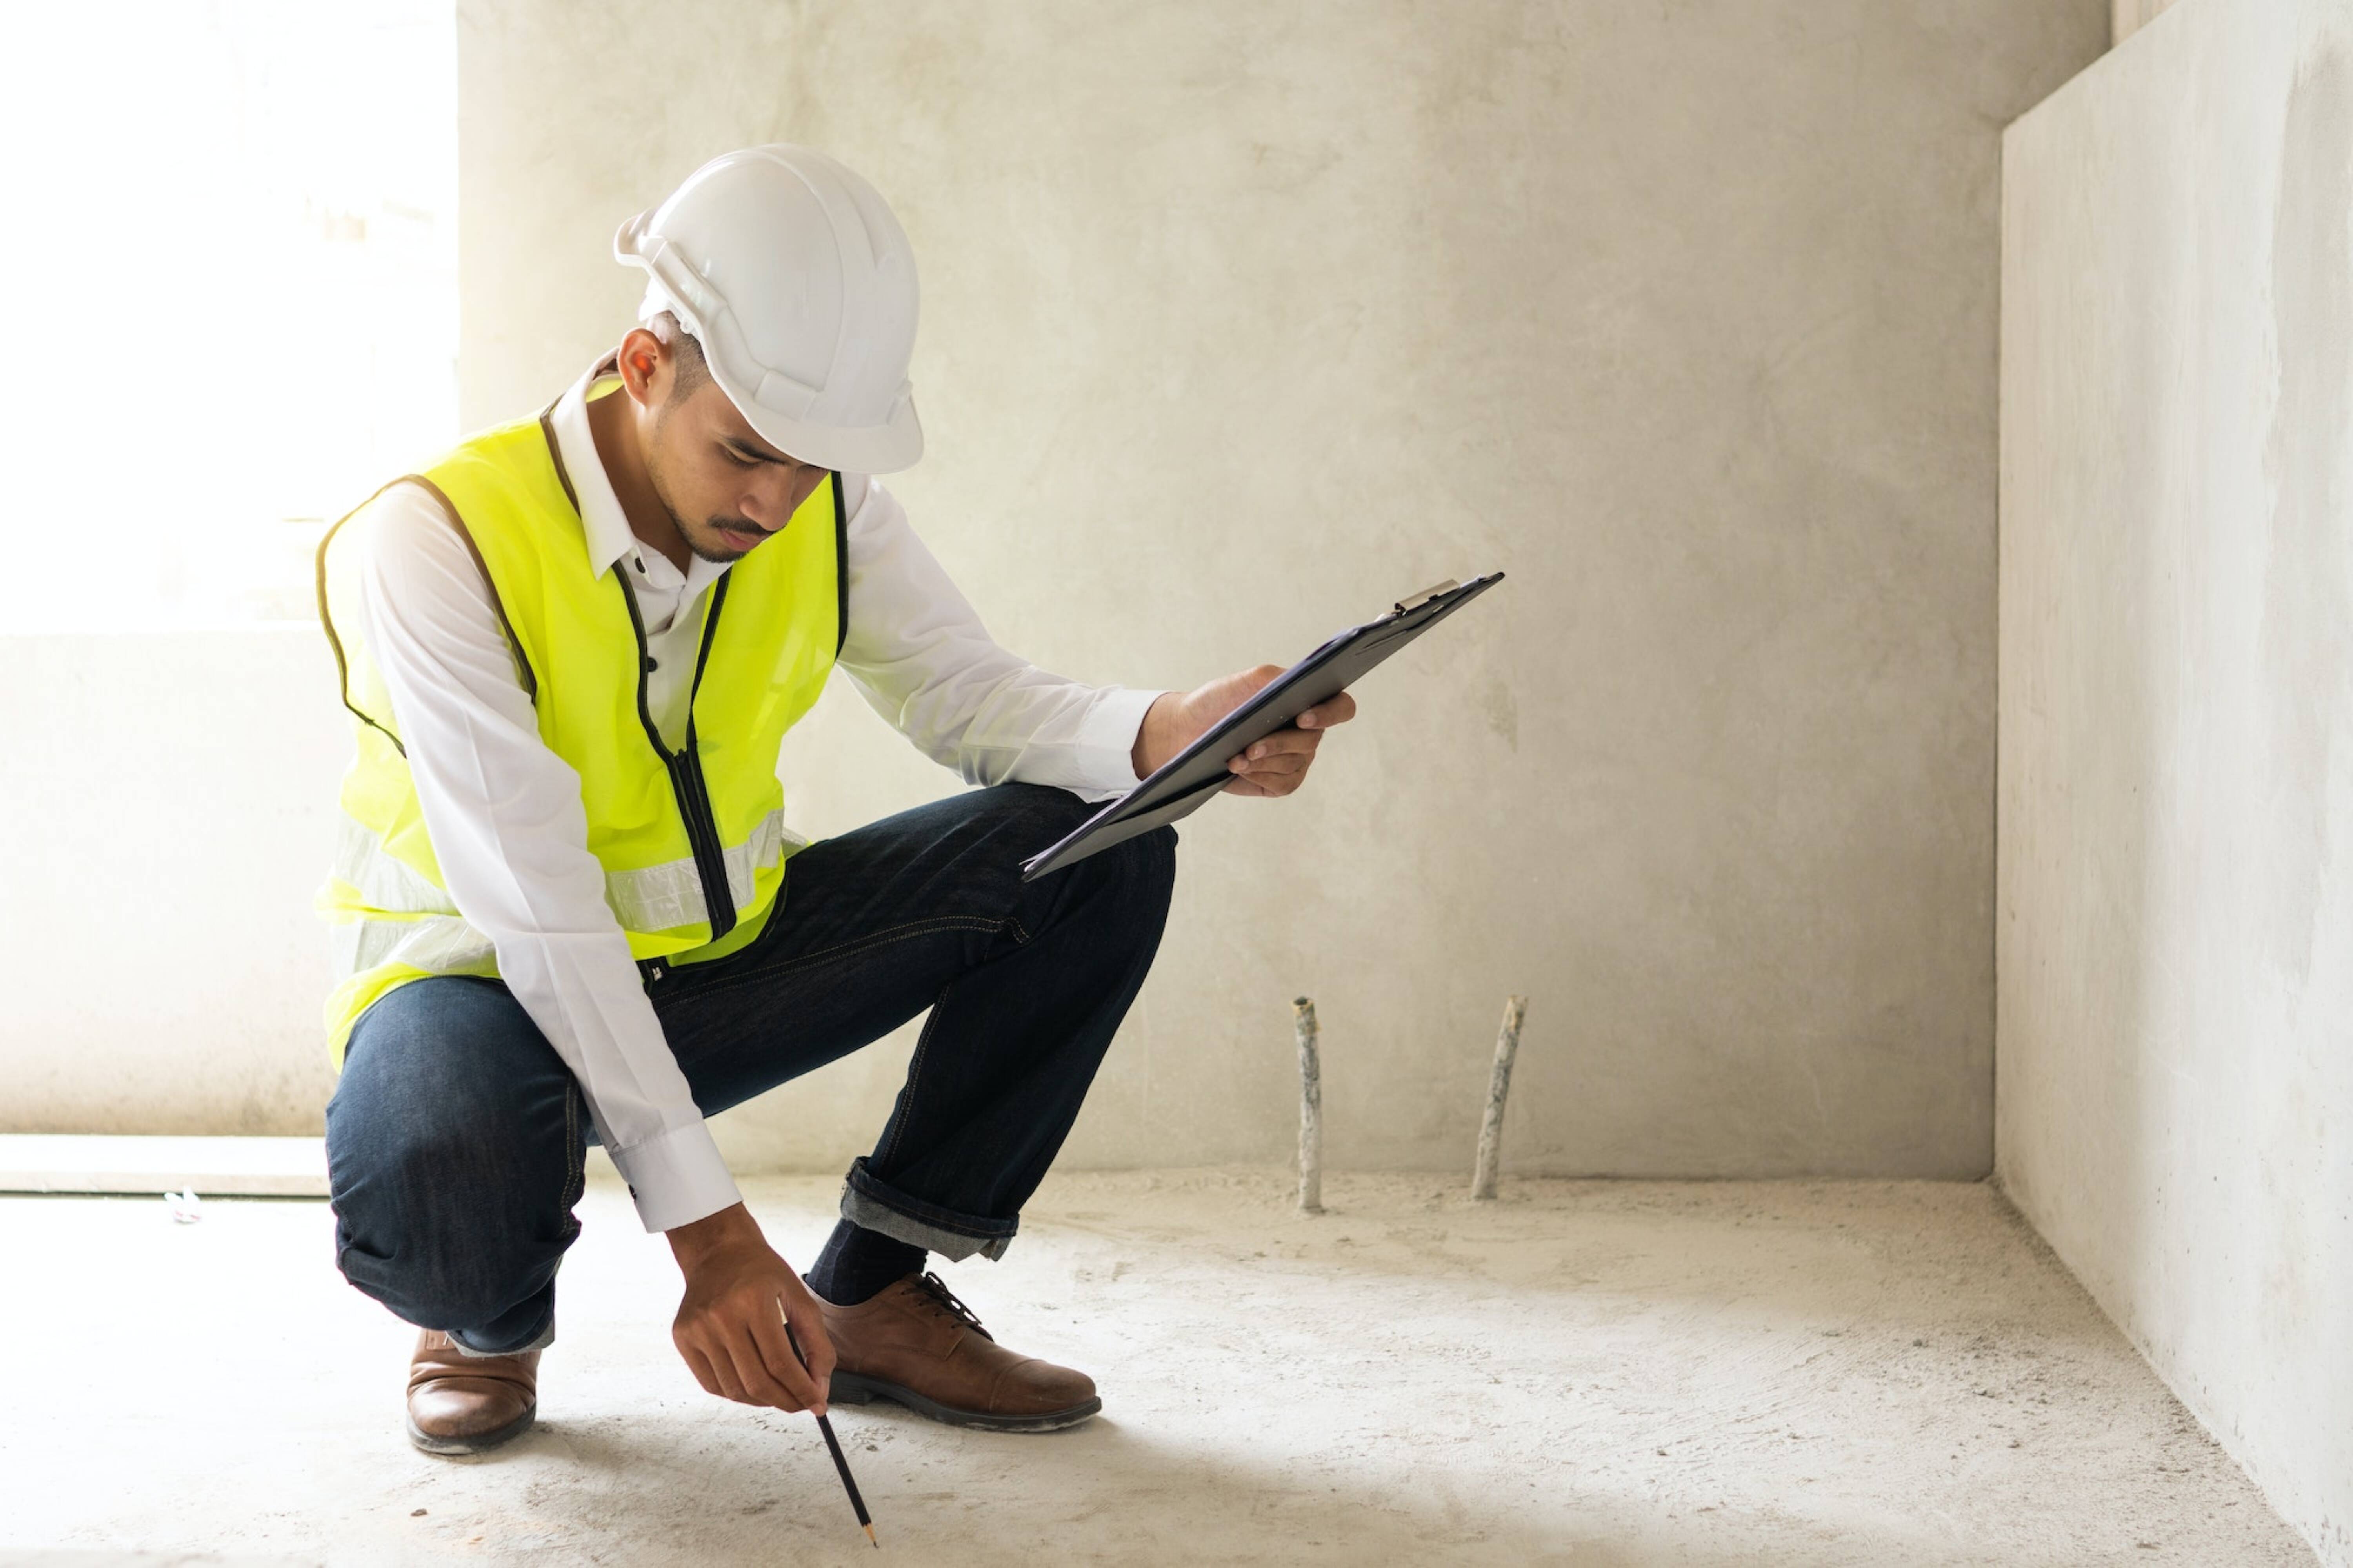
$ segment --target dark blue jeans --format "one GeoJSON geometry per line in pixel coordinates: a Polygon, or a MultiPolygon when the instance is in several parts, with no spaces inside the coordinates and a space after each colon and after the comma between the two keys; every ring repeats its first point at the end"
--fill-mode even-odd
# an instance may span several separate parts
{"type": "MultiPolygon", "coordinates": [[[[641,964],[648,992],[700,1109],[712,1115],[857,1049],[931,1008],[894,1108],[871,1152],[852,1162],[841,1206],[846,1219],[950,1257],[999,1256],[1075,1119],[1101,1060],[1155,955],[1173,888],[1176,832],[1163,826],[1025,886],[1018,864],[1068,832],[1094,809],[1058,788],[1009,784],[966,793],[807,847],[789,859],[784,897],[758,937],[738,952],[707,964],[641,964]]],[[[326,1118],[339,1267],[353,1284],[410,1322],[444,1331],[478,1354],[512,1353],[552,1340],[555,1271],[574,1238],[590,1121],[578,1083],[503,984],[494,980],[438,976],[394,990],[359,1020],[326,1118]]]]}

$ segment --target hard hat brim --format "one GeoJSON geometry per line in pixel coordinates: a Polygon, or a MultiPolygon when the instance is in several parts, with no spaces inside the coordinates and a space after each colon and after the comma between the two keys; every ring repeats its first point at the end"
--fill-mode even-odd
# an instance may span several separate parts
{"type": "Polygon", "coordinates": [[[912,395],[902,398],[888,423],[874,426],[849,427],[797,421],[762,405],[721,365],[705,359],[712,377],[736,410],[764,440],[795,460],[834,471],[874,475],[897,473],[913,466],[923,453],[923,436],[912,395]]]}
{"type": "Polygon", "coordinates": [[[794,459],[835,471],[875,475],[899,472],[913,466],[922,457],[924,440],[911,391],[899,398],[888,421],[875,426],[848,426],[797,419],[762,403],[752,387],[730,367],[728,354],[713,351],[699,311],[670,288],[636,247],[645,214],[623,226],[615,246],[617,258],[648,273],[648,287],[638,313],[642,322],[659,311],[669,311],[689,333],[697,337],[709,374],[738,412],[763,439],[794,459]]]}

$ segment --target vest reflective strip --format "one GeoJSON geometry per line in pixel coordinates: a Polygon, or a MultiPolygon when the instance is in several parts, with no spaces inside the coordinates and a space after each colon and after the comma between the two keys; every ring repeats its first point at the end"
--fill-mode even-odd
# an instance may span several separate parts
{"type": "Polygon", "coordinates": [[[332,956],[339,982],[391,962],[434,973],[446,973],[478,967],[494,955],[491,941],[455,914],[401,921],[357,920],[330,926],[332,956]]]}
{"type": "MultiPolygon", "coordinates": [[[[649,932],[708,921],[707,907],[697,864],[691,857],[640,869],[607,874],[607,899],[626,931],[649,932]]],[[[744,843],[724,848],[723,858],[731,898],[738,911],[747,909],[754,900],[756,873],[778,865],[787,841],[797,850],[810,842],[785,828],[781,810],[769,813],[756,826],[744,843]]]]}
{"type": "Polygon", "coordinates": [[[375,833],[347,814],[341,814],[332,875],[353,887],[367,908],[396,913],[458,914],[457,907],[448,895],[406,864],[385,853],[375,833]]]}
{"type": "MultiPolygon", "coordinates": [[[[375,834],[348,815],[341,820],[333,876],[357,889],[366,908],[430,917],[421,920],[337,921],[332,928],[339,979],[391,961],[436,973],[478,965],[492,953],[491,942],[464,921],[446,893],[384,850],[375,834]]],[[[699,868],[691,857],[644,868],[606,874],[606,899],[625,931],[651,933],[707,920],[699,868]]],[[[811,841],[785,828],[781,811],[771,811],[744,843],[723,851],[730,890],[739,910],[752,904],[757,873],[778,865],[788,843],[796,852],[811,841]]]]}

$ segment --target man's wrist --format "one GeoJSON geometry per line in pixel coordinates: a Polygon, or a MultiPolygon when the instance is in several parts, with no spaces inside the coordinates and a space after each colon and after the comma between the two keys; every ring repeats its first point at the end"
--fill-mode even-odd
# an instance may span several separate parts
{"type": "Polygon", "coordinates": [[[681,1269],[691,1271],[695,1265],[716,1251],[731,1246],[765,1240],[744,1205],[739,1203],[694,1221],[674,1227],[664,1233],[681,1269]]]}
{"type": "Polygon", "coordinates": [[[1145,710],[1131,752],[1131,765],[1137,779],[1145,778],[1159,766],[1162,752],[1161,732],[1166,722],[1166,715],[1171,704],[1181,699],[1182,694],[1175,691],[1164,691],[1158,695],[1145,710]]]}

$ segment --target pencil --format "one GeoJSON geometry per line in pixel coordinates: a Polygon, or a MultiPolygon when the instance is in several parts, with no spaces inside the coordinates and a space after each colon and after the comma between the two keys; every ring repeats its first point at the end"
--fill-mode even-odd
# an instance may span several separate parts
{"type": "MultiPolygon", "coordinates": [[[[872,1544],[879,1550],[879,1545],[869,1513],[848,1465],[842,1449],[827,1415],[819,1415],[815,1418],[859,1521],[872,1544]]],[[[795,1355],[807,1367],[788,1321],[785,1324],[787,1339],[795,1355]]]]}

